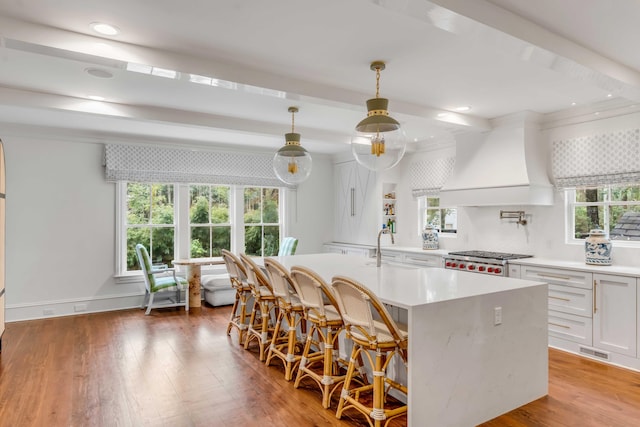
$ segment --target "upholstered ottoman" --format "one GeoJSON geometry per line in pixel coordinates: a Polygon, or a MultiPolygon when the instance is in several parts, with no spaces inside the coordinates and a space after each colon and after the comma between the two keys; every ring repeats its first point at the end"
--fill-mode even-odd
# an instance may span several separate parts
{"type": "Polygon", "coordinates": [[[225,273],[226,274],[221,274],[203,275],[201,278],[201,284],[204,290],[204,298],[206,302],[213,306],[232,305],[235,300],[235,290],[231,286],[229,275],[225,273]]]}

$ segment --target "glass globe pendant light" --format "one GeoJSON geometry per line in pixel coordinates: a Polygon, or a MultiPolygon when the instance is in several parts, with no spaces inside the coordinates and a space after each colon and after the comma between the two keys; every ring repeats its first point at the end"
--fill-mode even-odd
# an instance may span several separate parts
{"type": "Polygon", "coordinates": [[[300,145],[300,134],[294,132],[294,116],[298,109],[297,107],[289,107],[288,111],[292,114],[292,127],[290,133],[285,134],[285,145],[278,150],[274,156],[273,165],[274,171],[277,177],[283,182],[289,184],[297,184],[306,180],[310,176],[312,165],[312,159],[307,150],[300,145]]]}
{"type": "Polygon", "coordinates": [[[376,97],[366,101],[368,115],[356,125],[355,132],[351,140],[351,148],[356,161],[368,169],[375,171],[380,171],[392,168],[400,161],[406,151],[406,138],[400,123],[389,115],[388,108],[388,99],[379,97],[379,89],[380,71],[385,69],[385,63],[380,61],[371,62],[371,70],[376,71],[376,97]]]}

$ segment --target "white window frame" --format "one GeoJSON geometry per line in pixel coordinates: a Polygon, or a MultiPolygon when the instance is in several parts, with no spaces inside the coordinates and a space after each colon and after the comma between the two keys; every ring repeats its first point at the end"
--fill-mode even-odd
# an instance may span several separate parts
{"type": "MultiPolygon", "coordinates": [[[[428,208],[427,203],[427,198],[439,198],[439,195],[433,195],[429,196],[420,196],[418,199],[418,235],[421,236],[425,225],[426,209],[428,208]]],[[[439,238],[456,238],[458,233],[458,227],[456,227],[456,232],[439,232],[439,238]]],[[[458,207],[454,206],[441,206],[437,209],[456,209],[456,214],[458,211],[458,207]]]]}
{"type": "MultiPolygon", "coordinates": [[[[279,188],[279,240],[287,235],[287,225],[288,221],[286,216],[287,188],[255,185],[230,185],[229,201],[230,207],[230,221],[232,230],[231,245],[231,251],[235,253],[240,252],[240,248],[244,248],[244,220],[243,215],[244,187],[261,188],[279,188]]],[[[116,184],[116,237],[115,276],[118,283],[138,281],[141,275],[141,271],[126,271],[126,244],[127,182],[119,180],[116,184]]],[[[190,185],[198,185],[200,184],[174,183],[174,225],[176,232],[174,240],[174,253],[176,258],[189,258],[190,246],[190,236],[189,205],[190,201],[189,190],[190,185]]],[[[208,270],[217,271],[220,267],[212,267],[202,266],[203,273],[208,270]]]]}
{"type": "MultiPolygon", "coordinates": [[[[633,205],[640,206],[640,201],[629,201],[623,202],[610,200],[611,196],[611,191],[607,191],[607,200],[599,202],[576,202],[576,188],[569,188],[564,190],[565,204],[565,243],[579,245],[584,245],[585,239],[579,239],[575,238],[575,208],[578,206],[603,206],[603,221],[605,232],[608,236],[609,224],[609,207],[612,205],[633,205]]],[[[613,246],[621,247],[640,248],[640,241],[633,241],[617,240],[615,239],[611,241],[613,246]]],[[[618,185],[602,185],[604,186],[593,187],[598,189],[615,187],[618,185]]],[[[638,184],[629,184],[633,186],[638,184]]]]}

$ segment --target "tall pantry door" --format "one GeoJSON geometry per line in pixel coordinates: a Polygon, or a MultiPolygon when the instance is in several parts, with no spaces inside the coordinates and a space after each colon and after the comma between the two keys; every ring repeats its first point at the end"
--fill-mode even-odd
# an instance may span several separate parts
{"type": "Polygon", "coordinates": [[[2,142],[0,139],[0,351],[2,346],[2,338],[5,328],[5,246],[5,202],[5,166],[4,151],[2,142]]]}

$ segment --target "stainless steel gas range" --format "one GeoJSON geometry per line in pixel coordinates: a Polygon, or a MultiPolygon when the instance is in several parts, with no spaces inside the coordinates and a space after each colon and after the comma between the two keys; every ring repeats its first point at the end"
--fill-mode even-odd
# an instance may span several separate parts
{"type": "Polygon", "coordinates": [[[444,264],[445,268],[491,275],[498,276],[507,276],[507,266],[508,260],[532,257],[532,255],[517,254],[494,252],[471,250],[473,251],[465,251],[451,252],[444,256],[444,264]]]}

